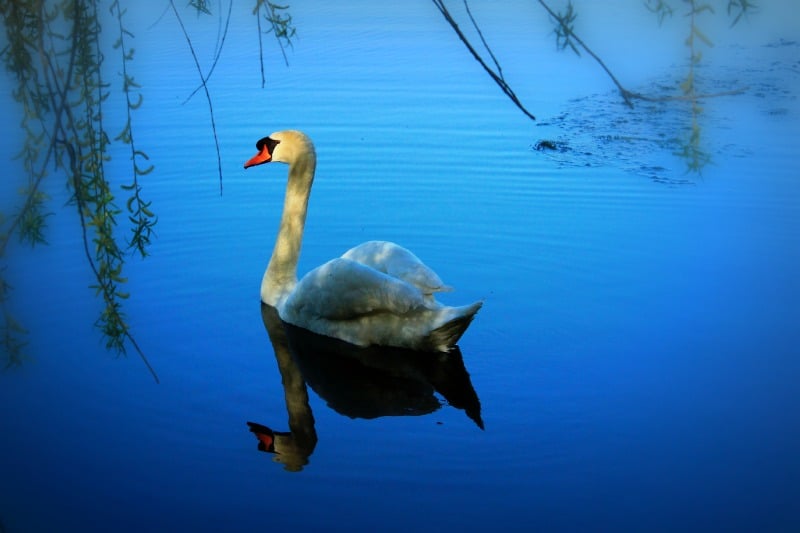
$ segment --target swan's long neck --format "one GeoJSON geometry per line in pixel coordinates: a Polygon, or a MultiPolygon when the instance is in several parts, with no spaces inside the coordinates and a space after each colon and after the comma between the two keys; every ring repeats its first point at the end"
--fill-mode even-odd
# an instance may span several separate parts
{"type": "Polygon", "coordinates": [[[297,283],[297,267],[302,241],[309,197],[314,176],[316,161],[313,149],[299,156],[289,167],[289,174],[280,226],[272,255],[262,281],[261,290],[261,301],[276,308],[291,291],[297,283]]]}

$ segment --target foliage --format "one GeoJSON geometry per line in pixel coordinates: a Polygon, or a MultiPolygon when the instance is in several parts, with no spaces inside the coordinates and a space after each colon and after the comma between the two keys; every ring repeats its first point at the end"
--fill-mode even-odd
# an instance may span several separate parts
{"type": "Polygon", "coordinates": [[[188,5],[192,7],[197,11],[198,15],[203,14],[211,15],[211,10],[209,5],[206,0],[190,0],[188,5]]]}
{"type": "Polygon", "coordinates": [[[748,0],[729,0],[727,7],[727,15],[732,18],[731,26],[735,26],[740,21],[742,17],[756,10],[757,7],[755,3],[748,0]]]}
{"type": "Polygon", "coordinates": [[[572,2],[568,0],[565,13],[559,13],[553,16],[557,21],[554,31],[556,38],[557,47],[563,51],[567,46],[577,55],[581,54],[573,39],[574,33],[574,25],[577,14],[574,10],[572,2]]]}
{"type": "MultiPolygon", "coordinates": [[[[682,0],[687,8],[686,16],[689,22],[689,26],[685,44],[689,50],[688,70],[686,77],[679,85],[685,99],[690,105],[691,120],[681,143],[681,148],[675,153],[685,161],[689,172],[702,173],[702,169],[711,161],[711,156],[704,148],[702,142],[702,130],[700,118],[704,108],[700,105],[701,99],[714,95],[703,95],[698,89],[697,72],[703,58],[702,47],[713,47],[713,42],[698,25],[698,18],[704,14],[715,14],[714,5],[707,2],[695,0],[682,0]]],[[[732,18],[732,26],[736,25],[743,17],[756,9],[755,4],[748,0],[729,0],[727,4],[727,15],[732,18]]],[[[645,5],[649,10],[657,15],[661,25],[665,19],[673,16],[675,10],[667,0],[648,0],[645,5]]]]}
{"type": "MultiPolygon", "coordinates": [[[[63,0],[59,2],[43,2],[28,0],[0,4],[0,12],[8,40],[1,59],[17,84],[12,94],[22,109],[23,147],[18,156],[23,162],[26,184],[22,190],[23,206],[2,224],[0,236],[0,255],[4,260],[8,242],[14,233],[32,245],[45,242],[48,215],[45,211],[48,198],[42,187],[49,165],[65,175],[73,206],[77,212],[86,258],[95,279],[91,286],[102,300],[102,309],[96,323],[108,347],[124,355],[127,341],[131,342],[145,363],[149,364],[133,338],[122,309],[122,303],[129,295],[121,289],[127,279],[123,276],[125,251],[116,238],[118,219],[123,212],[118,206],[116,192],[106,170],[111,143],[102,114],[112,86],[102,73],[105,58],[100,40],[101,28],[98,2],[89,0],[63,0]]],[[[130,195],[125,203],[132,228],[126,247],[146,256],[157,220],[143,196],[140,178],[154,169],[141,163],[149,158],[134,142],[131,113],[142,104],[142,95],[135,92],[138,86],[127,70],[135,52],[125,42],[134,36],[123,26],[124,11],[116,0],[110,10],[117,22],[118,39],[114,46],[121,54],[122,86],[127,109],[127,120],[122,132],[113,139],[131,147],[132,182],[121,189],[130,195]]],[[[25,331],[10,314],[8,303],[10,284],[3,278],[3,340],[8,365],[20,362],[23,343],[18,336],[25,331]]]]}
{"type": "MultiPolygon", "coordinates": [[[[12,96],[20,106],[21,147],[17,156],[25,173],[21,179],[19,208],[6,215],[0,213],[0,335],[7,367],[22,362],[25,330],[12,315],[10,301],[13,286],[5,279],[8,245],[14,236],[32,246],[47,242],[49,198],[43,183],[50,172],[64,176],[80,228],[86,260],[95,278],[91,286],[102,303],[96,324],[108,347],[123,355],[130,344],[156,376],[132,335],[122,307],[126,299],[124,265],[130,255],[148,256],[158,218],[144,192],[145,181],[155,168],[145,150],[136,142],[134,113],[143,103],[142,89],[133,76],[134,36],[125,26],[124,0],[113,0],[107,10],[99,0],[17,0],[0,2],[0,15],[8,42],[0,56],[13,81],[12,96]],[[112,145],[122,146],[129,155],[130,169],[126,178],[107,174],[112,145]],[[104,107],[110,105],[109,96],[118,89],[123,97],[124,125],[108,125],[104,119],[104,107]],[[105,49],[101,35],[101,22],[117,37],[110,49],[105,49]],[[103,68],[109,58],[115,58],[116,69],[103,68]],[[119,72],[119,78],[106,78],[105,71],[119,72]]],[[[586,53],[597,61],[612,79],[628,105],[637,99],[656,101],[677,99],[689,101],[692,118],[680,156],[687,160],[689,171],[700,172],[711,157],[703,150],[701,133],[702,99],[712,96],[698,91],[697,66],[702,62],[702,48],[714,45],[698,24],[699,17],[712,14],[721,2],[733,26],[757,7],[751,0],[717,0],[643,0],[662,23],[680,9],[672,4],[685,6],[689,28],[686,39],[689,56],[687,76],[680,85],[682,95],[670,97],[651,97],[626,90],[603,62],[575,33],[577,13],[570,0],[561,12],[554,11],[544,0],[537,0],[553,20],[557,47],[586,53]]],[[[262,38],[266,33],[274,36],[287,66],[286,49],[292,47],[297,32],[287,6],[264,0],[256,0],[252,11],[257,21],[262,87],[265,83],[262,38]]],[[[465,9],[486,53],[479,52],[464,34],[442,0],[432,0],[476,60],[523,113],[534,118],[517,98],[470,10],[467,0],[463,0],[465,9]]],[[[233,3],[229,2],[226,23],[210,69],[204,73],[173,0],[168,3],[180,23],[200,77],[200,86],[208,102],[212,128],[217,146],[221,191],[222,173],[211,95],[207,83],[221,55],[233,3]]],[[[209,0],[188,0],[188,4],[199,16],[212,14],[209,0]]]]}
{"type": "Polygon", "coordinates": [[[264,87],[265,81],[262,38],[263,32],[261,28],[262,17],[270,27],[265,33],[272,33],[275,37],[281,51],[285,63],[288,67],[288,59],[286,53],[286,47],[292,47],[292,39],[296,34],[296,29],[293,24],[292,18],[288,11],[288,5],[280,5],[267,0],[257,0],[253,12],[256,17],[258,29],[259,53],[261,72],[262,88],[264,87]],[[264,14],[260,14],[263,8],[264,14]]]}
{"type": "Polygon", "coordinates": [[[24,357],[23,349],[27,343],[24,339],[27,333],[25,329],[14,317],[10,310],[8,303],[8,299],[11,287],[4,279],[0,278],[0,309],[2,312],[2,323],[0,323],[0,335],[6,354],[6,361],[3,367],[8,368],[22,364],[24,357]]]}
{"type": "Polygon", "coordinates": [[[142,188],[139,178],[153,172],[154,166],[147,163],[150,159],[145,152],[136,148],[132,126],[132,113],[142,105],[143,95],[137,90],[141,87],[128,72],[128,66],[134,55],[134,49],[126,44],[126,38],[134,38],[134,35],[124,28],[123,21],[125,10],[121,8],[119,0],[115,0],[110,8],[111,15],[116,15],[119,31],[119,37],[112,47],[120,51],[123,81],[122,90],[125,96],[126,110],[126,122],[121,133],[113,139],[129,145],[131,156],[131,183],[120,187],[130,194],[126,204],[132,235],[128,242],[128,247],[136,250],[142,258],[147,256],[157,218],[150,208],[151,202],[144,199],[142,195],[142,188]]]}
{"type": "Polygon", "coordinates": [[[687,97],[690,103],[691,117],[691,123],[687,134],[682,144],[682,149],[675,153],[686,161],[688,170],[700,173],[705,165],[711,160],[710,154],[704,150],[701,141],[701,130],[699,118],[703,110],[700,105],[695,77],[696,72],[702,58],[702,54],[698,46],[698,42],[710,47],[714,45],[696,24],[696,17],[706,11],[714,12],[709,4],[699,4],[693,0],[689,0],[690,9],[689,13],[690,23],[690,29],[685,43],[690,48],[688,73],[686,78],[680,85],[682,91],[687,97]]]}
{"type": "MultiPolygon", "coordinates": [[[[0,213],[0,336],[6,367],[18,365],[24,358],[25,330],[13,316],[10,303],[12,285],[6,280],[8,244],[14,235],[29,245],[46,243],[49,198],[43,185],[49,171],[63,175],[71,195],[70,205],[76,210],[85,256],[95,281],[90,285],[102,303],[96,323],[108,348],[125,355],[127,345],[133,347],[157,381],[157,377],[133,335],[122,308],[126,299],[124,265],[131,253],[145,258],[150,252],[158,218],[144,192],[144,182],[155,168],[146,152],[136,143],[134,114],[143,104],[142,88],[136,81],[131,69],[135,54],[133,33],[126,28],[124,0],[113,0],[107,10],[99,0],[14,0],[0,3],[0,14],[8,43],[0,55],[15,84],[11,94],[21,108],[22,146],[17,156],[24,170],[24,182],[20,190],[21,206],[7,217],[0,213]],[[120,125],[108,125],[104,119],[104,107],[109,105],[109,96],[117,89],[123,97],[124,122],[116,135],[107,133],[120,125]],[[114,144],[128,148],[130,167],[128,177],[113,176],[106,170],[114,144]],[[102,22],[116,39],[109,50],[101,36],[102,22]],[[108,58],[116,58],[116,70],[105,67],[108,58]],[[106,79],[105,71],[119,72],[119,79],[106,79]]],[[[287,5],[257,0],[255,9],[261,45],[261,11],[277,40],[286,63],[285,47],[291,46],[296,32],[287,5]]],[[[208,101],[215,142],[217,138],[212,103],[207,83],[221,54],[234,2],[229,2],[225,32],[218,41],[212,67],[204,74],[175,4],[170,0],[170,5],[183,30],[201,80],[208,101]]],[[[189,0],[188,4],[199,16],[212,14],[209,0],[189,0]]],[[[220,181],[222,187],[221,160],[217,141],[220,181]]]]}
{"type": "MultiPolygon", "coordinates": [[[[571,49],[578,56],[584,51],[599,64],[617,87],[625,103],[631,108],[635,100],[658,102],[680,100],[690,102],[691,121],[681,149],[676,154],[686,160],[688,171],[699,173],[710,160],[710,155],[704,151],[701,141],[701,124],[699,118],[702,112],[700,101],[705,98],[727,95],[738,94],[741,90],[712,94],[703,94],[697,90],[696,77],[697,67],[703,57],[699,45],[713,46],[712,42],[697,24],[697,17],[705,13],[714,13],[714,8],[710,3],[698,0],[681,0],[688,8],[689,30],[686,43],[690,51],[687,77],[680,85],[682,94],[667,96],[650,96],[626,89],[601,58],[576,34],[575,25],[577,14],[571,0],[567,0],[564,11],[556,11],[544,0],[537,1],[554,22],[556,45],[559,50],[571,49]]],[[[470,11],[468,3],[464,0],[466,11],[481,41],[493,60],[495,68],[490,68],[462,32],[442,0],[432,0],[447,21],[474,57],[520,110],[533,119],[533,115],[521,103],[503,77],[500,65],[486,43],[482,33],[470,11]]],[[[750,0],[727,0],[727,15],[732,18],[732,26],[736,25],[743,17],[756,9],[755,3],[750,0]]],[[[645,0],[644,6],[657,15],[660,23],[672,16],[675,10],[668,0],[645,0]]]]}

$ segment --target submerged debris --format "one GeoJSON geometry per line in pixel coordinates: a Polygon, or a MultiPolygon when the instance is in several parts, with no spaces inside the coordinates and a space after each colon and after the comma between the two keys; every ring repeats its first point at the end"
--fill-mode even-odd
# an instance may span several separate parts
{"type": "Polygon", "coordinates": [[[551,140],[543,139],[537,142],[533,145],[533,149],[540,151],[555,151],[562,152],[570,150],[566,144],[566,143],[551,140]]]}

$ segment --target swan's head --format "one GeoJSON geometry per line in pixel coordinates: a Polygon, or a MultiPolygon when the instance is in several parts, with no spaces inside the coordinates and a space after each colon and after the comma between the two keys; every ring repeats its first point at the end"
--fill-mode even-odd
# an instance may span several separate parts
{"type": "Polygon", "coordinates": [[[258,153],[244,164],[244,169],[273,161],[293,164],[304,158],[315,158],[315,151],[312,142],[304,133],[294,130],[288,130],[273,133],[257,141],[256,146],[258,153]]]}

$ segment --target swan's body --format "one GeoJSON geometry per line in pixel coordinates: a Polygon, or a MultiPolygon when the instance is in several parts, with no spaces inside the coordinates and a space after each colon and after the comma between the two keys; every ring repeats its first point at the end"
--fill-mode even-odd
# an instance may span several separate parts
{"type": "Polygon", "coordinates": [[[298,283],[296,273],[310,192],[316,165],[314,146],[306,135],[297,131],[276,132],[258,141],[257,146],[259,153],[245,164],[245,168],[271,161],[283,162],[289,164],[289,173],[280,227],[272,255],[262,281],[261,301],[276,308],[282,320],[320,334],[341,339],[360,346],[381,345],[432,351],[446,351],[457,342],[481,306],[481,301],[462,307],[444,306],[435,300],[433,293],[450,290],[435,273],[409,251],[394,243],[379,241],[366,242],[309,272],[298,283]]]}

